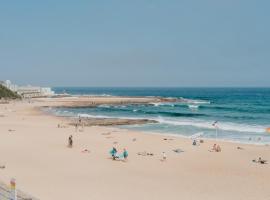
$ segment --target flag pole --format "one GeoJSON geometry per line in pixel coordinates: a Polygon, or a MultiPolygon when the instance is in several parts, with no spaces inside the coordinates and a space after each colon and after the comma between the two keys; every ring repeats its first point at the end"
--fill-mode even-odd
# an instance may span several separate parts
{"type": "Polygon", "coordinates": [[[216,128],[216,141],[217,141],[218,129],[217,125],[216,128]]]}
{"type": "Polygon", "coordinates": [[[218,126],[217,125],[218,121],[215,121],[212,125],[215,127],[216,131],[216,142],[217,140],[218,130],[218,126]]]}

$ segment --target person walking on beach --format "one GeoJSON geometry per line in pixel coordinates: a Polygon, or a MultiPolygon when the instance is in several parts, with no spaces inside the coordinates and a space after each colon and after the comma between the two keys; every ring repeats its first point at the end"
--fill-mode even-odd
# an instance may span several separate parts
{"type": "Polygon", "coordinates": [[[75,126],[75,130],[77,133],[78,129],[78,123],[76,123],[75,126]]]}
{"type": "Polygon", "coordinates": [[[128,156],[128,153],[126,149],[124,147],[123,152],[123,156],[124,160],[127,160],[128,156]]]}
{"type": "Polygon", "coordinates": [[[72,135],[70,135],[68,141],[68,147],[72,148],[73,146],[73,139],[72,135]]]}

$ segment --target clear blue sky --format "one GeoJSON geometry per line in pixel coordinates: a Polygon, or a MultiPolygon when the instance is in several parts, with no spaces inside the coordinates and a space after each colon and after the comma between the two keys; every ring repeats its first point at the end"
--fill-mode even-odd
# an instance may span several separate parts
{"type": "Polygon", "coordinates": [[[98,0],[76,0],[72,1],[48,0],[44,1],[30,0],[9,0],[0,2],[0,79],[9,79],[20,84],[32,83],[37,85],[60,86],[265,86],[270,87],[270,1],[238,0],[199,0],[195,1],[167,0],[125,0],[121,1],[115,0],[108,1],[98,0]]]}

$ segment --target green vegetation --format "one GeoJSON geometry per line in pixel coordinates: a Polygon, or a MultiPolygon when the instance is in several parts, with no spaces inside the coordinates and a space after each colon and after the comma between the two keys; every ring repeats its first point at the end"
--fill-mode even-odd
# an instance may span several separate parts
{"type": "Polygon", "coordinates": [[[0,99],[14,99],[21,98],[20,95],[19,95],[16,93],[10,90],[4,86],[2,85],[0,85],[0,99]]]}

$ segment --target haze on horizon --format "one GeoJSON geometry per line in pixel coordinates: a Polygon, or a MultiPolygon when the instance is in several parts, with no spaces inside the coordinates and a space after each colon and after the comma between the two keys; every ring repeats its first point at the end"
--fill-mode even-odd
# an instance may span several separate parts
{"type": "Polygon", "coordinates": [[[26,84],[50,86],[191,86],[239,86],[270,87],[270,38],[269,13],[270,1],[233,0],[223,1],[208,0],[204,1],[179,1],[175,0],[167,1],[156,0],[132,1],[51,1],[36,1],[32,0],[24,1],[15,0],[0,2],[0,80],[9,79],[18,84],[26,84]]]}

